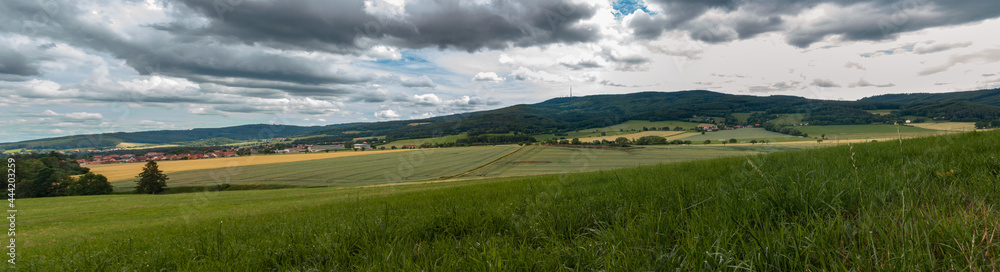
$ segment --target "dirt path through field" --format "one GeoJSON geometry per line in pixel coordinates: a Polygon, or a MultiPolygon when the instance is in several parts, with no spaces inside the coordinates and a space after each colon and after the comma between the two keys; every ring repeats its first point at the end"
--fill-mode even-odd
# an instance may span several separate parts
{"type": "Polygon", "coordinates": [[[442,180],[448,180],[458,178],[477,171],[483,169],[492,165],[518,152],[530,147],[530,145],[526,145],[521,147],[494,160],[486,164],[460,174],[449,177],[442,178],[442,180]]]}
{"type": "Polygon", "coordinates": [[[610,136],[602,136],[579,138],[580,142],[591,142],[595,140],[604,140],[613,141],[619,137],[624,137],[630,139],[636,139],[640,138],[644,136],[659,136],[667,138],[668,142],[670,140],[681,138],[679,137],[672,137],[683,134],[688,131],[645,131],[641,132],[610,136]]]}

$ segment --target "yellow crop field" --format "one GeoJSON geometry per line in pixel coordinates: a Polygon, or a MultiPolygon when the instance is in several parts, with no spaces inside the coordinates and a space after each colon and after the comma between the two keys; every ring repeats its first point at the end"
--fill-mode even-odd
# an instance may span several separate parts
{"type": "Polygon", "coordinates": [[[636,139],[640,138],[644,136],[659,136],[664,137],[668,140],[678,139],[680,137],[672,137],[675,136],[679,136],[687,131],[645,131],[629,134],[609,136],[601,136],[581,138],[580,139],[581,142],[591,142],[595,140],[604,140],[613,141],[619,137],[624,137],[630,139],[636,139]]]}
{"type": "Polygon", "coordinates": [[[145,145],[149,145],[147,144],[142,143],[138,143],[120,142],[116,147],[124,148],[140,146],[145,145]]]}
{"type": "Polygon", "coordinates": [[[159,144],[139,143],[121,142],[116,146],[117,148],[134,149],[143,149],[156,148],[171,147],[175,147],[179,145],[165,144],[159,144]]]}
{"type": "Polygon", "coordinates": [[[923,128],[928,129],[948,131],[970,131],[975,130],[975,123],[971,122],[941,122],[939,123],[919,123],[909,124],[915,127],[923,128]]]}
{"type": "MultiPolygon", "coordinates": [[[[247,156],[240,157],[220,158],[190,160],[166,161],[158,161],[159,169],[166,173],[171,173],[185,171],[211,169],[230,167],[255,165],[302,161],[332,158],[364,155],[385,153],[410,151],[411,149],[405,150],[365,151],[362,152],[345,151],[326,153],[293,154],[275,155],[247,156]]],[[[85,165],[94,173],[106,176],[110,182],[132,179],[140,173],[145,163],[126,163],[122,164],[85,165]]]]}

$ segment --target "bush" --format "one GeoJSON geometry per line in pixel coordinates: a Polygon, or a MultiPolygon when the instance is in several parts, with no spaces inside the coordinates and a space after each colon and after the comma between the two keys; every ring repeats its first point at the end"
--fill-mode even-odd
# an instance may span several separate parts
{"type": "Polygon", "coordinates": [[[113,192],[113,186],[110,184],[105,176],[92,173],[88,173],[79,177],[76,181],[71,183],[69,187],[70,195],[94,195],[109,194],[113,192]]]}

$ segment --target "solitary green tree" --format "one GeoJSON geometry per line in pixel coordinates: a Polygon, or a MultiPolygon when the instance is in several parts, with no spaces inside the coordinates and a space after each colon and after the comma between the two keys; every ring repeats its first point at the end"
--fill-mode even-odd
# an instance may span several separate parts
{"type": "Polygon", "coordinates": [[[112,193],[113,189],[112,185],[108,181],[106,176],[92,173],[88,173],[79,177],[76,182],[70,184],[70,190],[72,195],[93,195],[108,194],[112,193]]]}
{"type": "Polygon", "coordinates": [[[704,143],[705,144],[707,145],[711,143],[711,140],[705,140],[704,143]]]}
{"type": "Polygon", "coordinates": [[[166,182],[169,178],[162,171],[158,169],[158,164],[154,161],[149,161],[144,167],[142,172],[137,176],[140,180],[137,180],[136,193],[143,194],[156,194],[164,191],[166,186],[166,182]]]}

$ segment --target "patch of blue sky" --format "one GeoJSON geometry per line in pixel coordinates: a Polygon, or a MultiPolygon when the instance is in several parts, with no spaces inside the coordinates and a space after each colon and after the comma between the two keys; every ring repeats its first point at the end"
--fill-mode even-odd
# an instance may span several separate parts
{"type": "Polygon", "coordinates": [[[643,0],[612,0],[612,6],[613,8],[612,12],[617,20],[621,20],[624,17],[633,13],[638,10],[641,10],[647,13],[654,14],[648,10],[646,5],[643,0]]]}
{"type": "Polygon", "coordinates": [[[436,84],[448,86],[454,86],[453,79],[465,77],[444,68],[440,67],[421,56],[420,50],[403,50],[399,59],[382,59],[358,63],[359,66],[381,71],[388,72],[408,77],[416,77],[427,76],[431,78],[436,84]]]}

